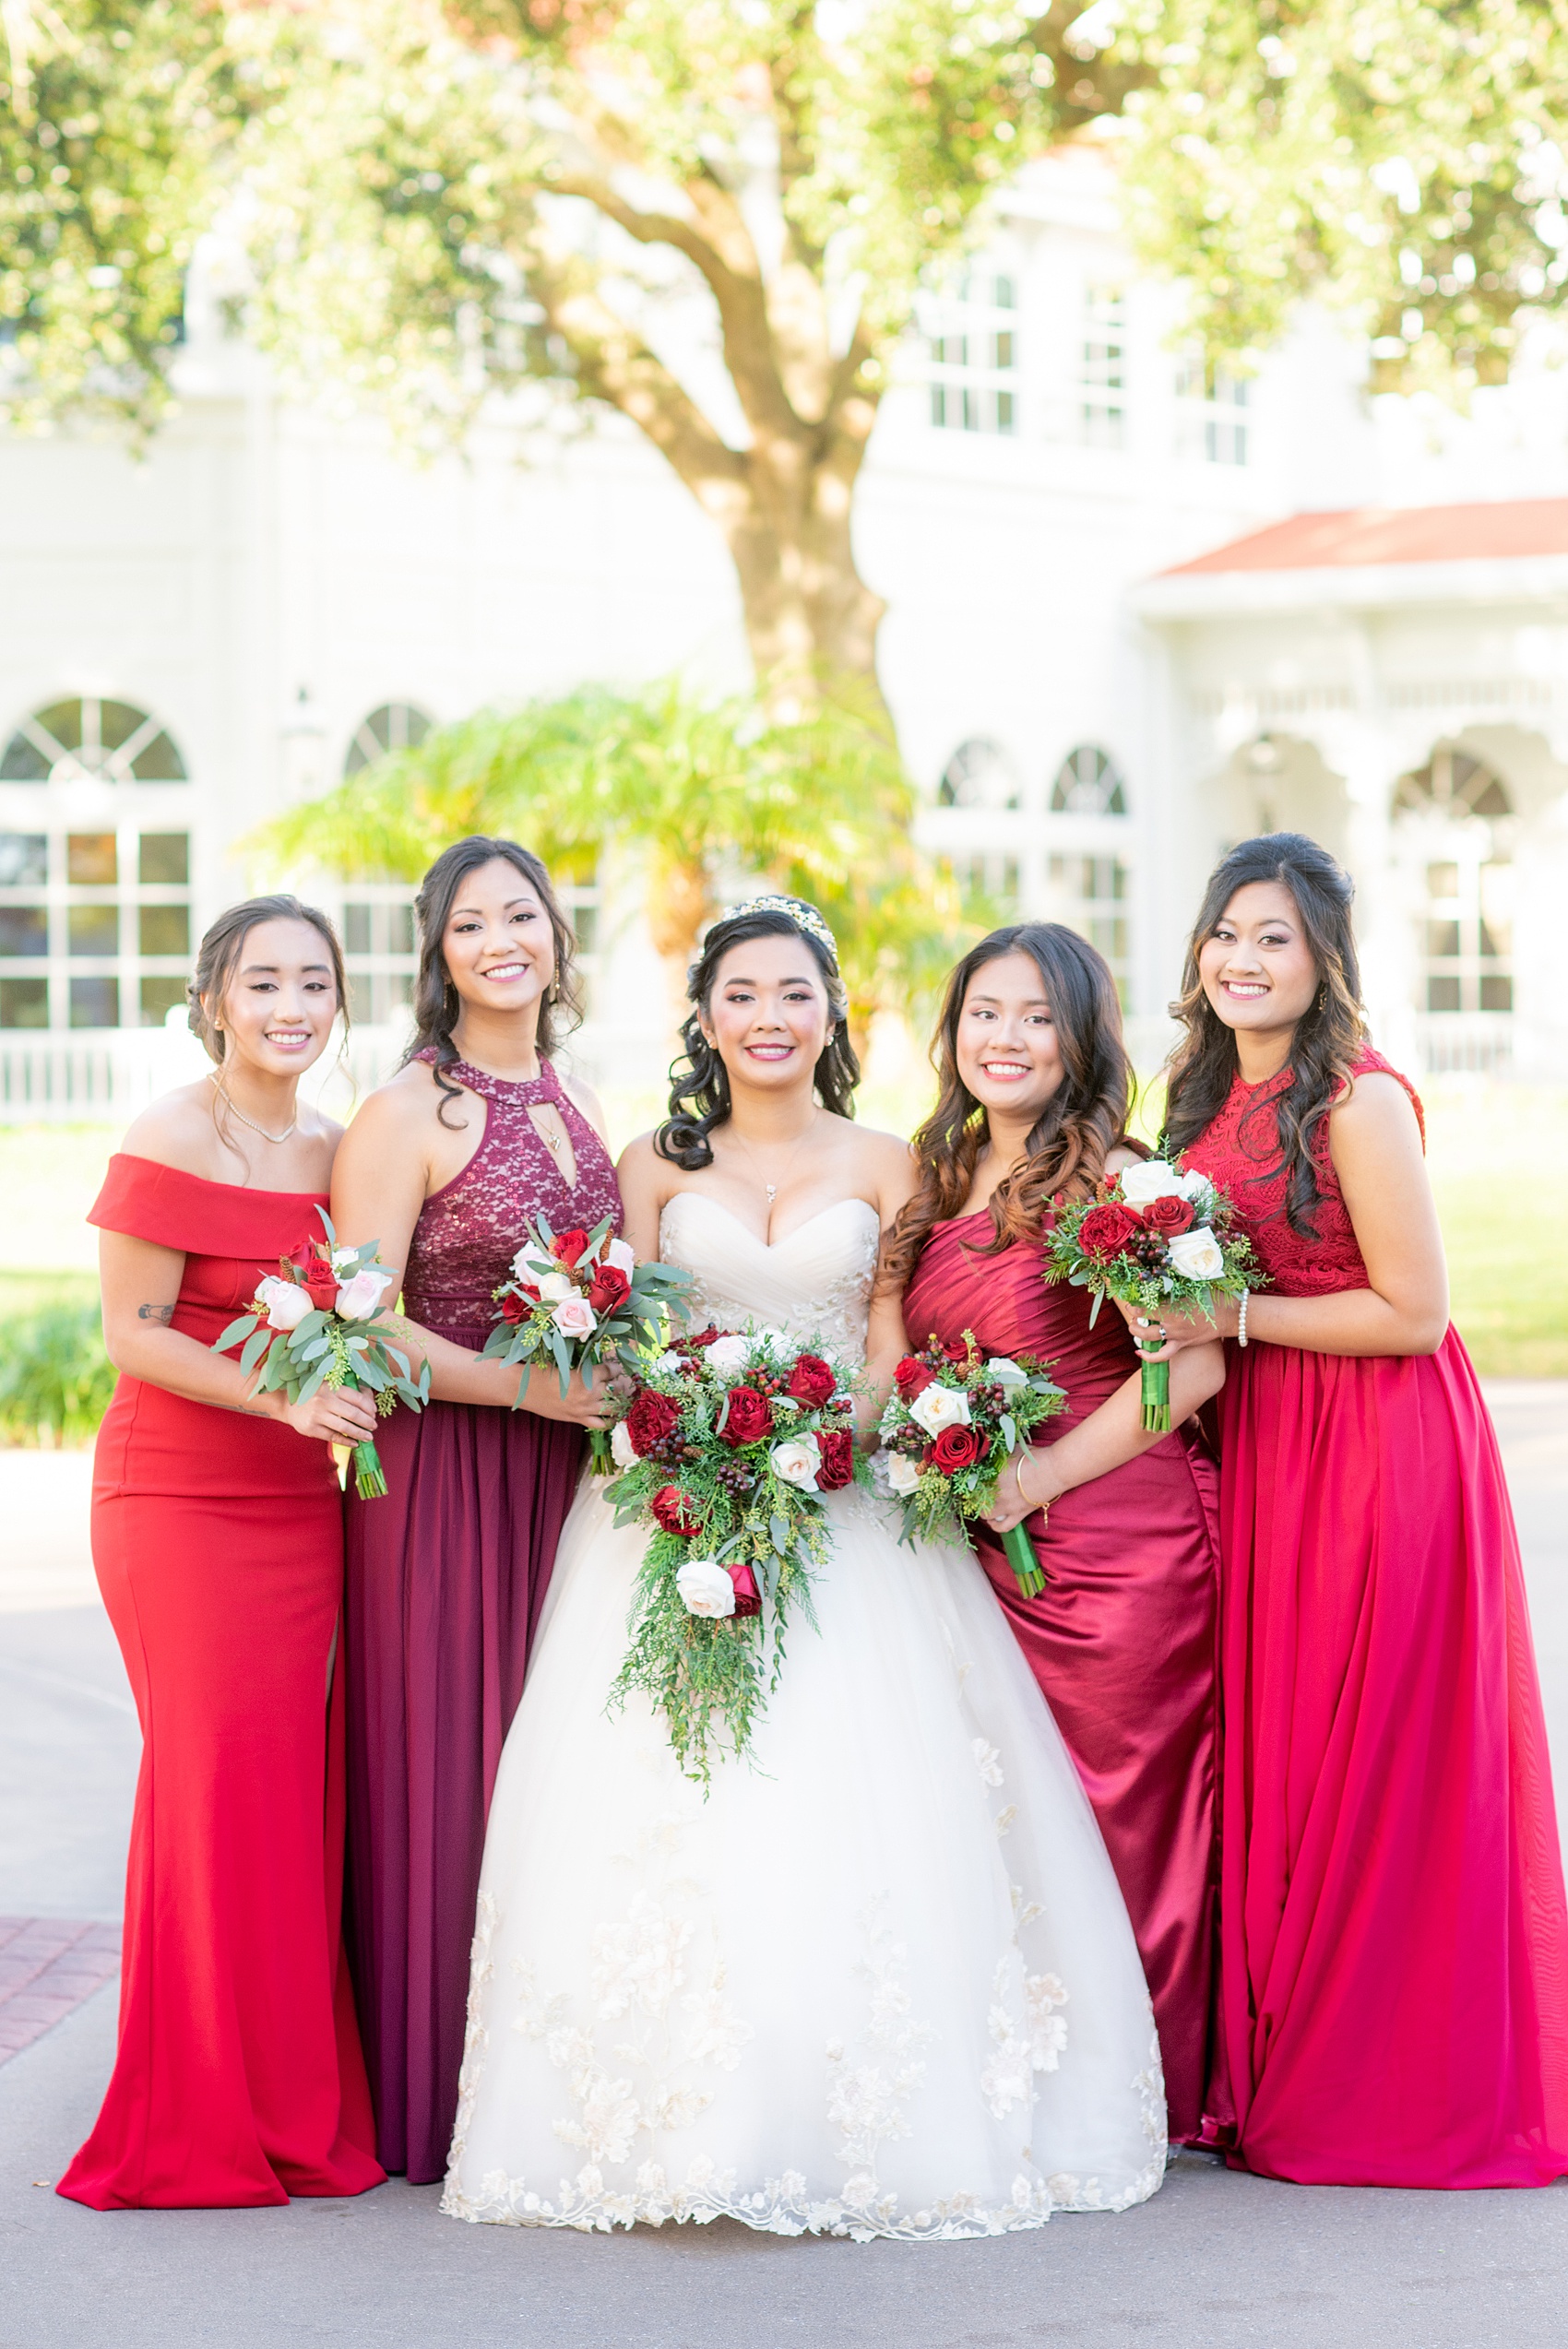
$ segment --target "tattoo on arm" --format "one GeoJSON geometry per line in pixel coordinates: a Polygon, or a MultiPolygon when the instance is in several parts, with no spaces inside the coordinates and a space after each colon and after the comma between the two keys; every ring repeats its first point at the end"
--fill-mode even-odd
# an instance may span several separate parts
{"type": "Polygon", "coordinates": [[[143,1303],[137,1307],[137,1318],[144,1321],[158,1322],[166,1327],[172,1324],[175,1308],[173,1304],[143,1303]]]}

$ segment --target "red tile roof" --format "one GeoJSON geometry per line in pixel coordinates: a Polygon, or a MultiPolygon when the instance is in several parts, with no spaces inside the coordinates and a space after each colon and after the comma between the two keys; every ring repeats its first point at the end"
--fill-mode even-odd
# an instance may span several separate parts
{"type": "Polygon", "coordinates": [[[1167,576],[1526,557],[1568,553],[1568,497],[1418,507],[1304,513],[1227,544],[1163,575],[1167,576]]]}

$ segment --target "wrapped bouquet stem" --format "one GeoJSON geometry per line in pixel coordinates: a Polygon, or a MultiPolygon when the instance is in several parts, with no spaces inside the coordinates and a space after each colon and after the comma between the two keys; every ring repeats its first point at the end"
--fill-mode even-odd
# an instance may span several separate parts
{"type": "MultiPolygon", "coordinates": [[[[967,1536],[967,1525],[992,1507],[1004,1465],[1044,1420],[1066,1408],[1067,1395],[1050,1377],[1050,1366],[1026,1358],[983,1357],[968,1331],[961,1341],[945,1346],[933,1335],[925,1349],[900,1361],[880,1426],[882,1448],[873,1464],[877,1481],[903,1505],[904,1538],[967,1536]]],[[[1019,1523],[1000,1538],[1022,1596],[1037,1596],[1044,1583],[1025,1524],[1019,1523]]]]}
{"type": "MultiPolygon", "coordinates": [[[[1046,1242],[1047,1278],[1092,1289],[1091,1327],[1107,1295],[1154,1320],[1170,1312],[1200,1311],[1213,1322],[1217,1296],[1239,1297],[1262,1284],[1250,1240],[1234,1224],[1231,1204],[1205,1175],[1155,1158],[1136,1163],[1099,1184],[1092,1200],[1053,1199],[1054,1224],[1046,1242]]],[[[1142,1426],[1146,1432],[1165,1432],[1170,1428],[1169,1361],[1146,1358],[1163,1350],[1163,1335],[1154,1331],[1140,1339],[1142,1426]]]]}

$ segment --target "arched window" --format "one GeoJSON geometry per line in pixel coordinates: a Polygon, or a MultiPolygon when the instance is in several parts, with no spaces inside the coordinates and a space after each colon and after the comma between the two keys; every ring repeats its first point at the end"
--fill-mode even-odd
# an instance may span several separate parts
{"type": "MultiPolygon", "coordinates": [[[[1421,882],[1420,937],[1421,1007],[1428,1014],[1508,1014],[1513,1012],[1512,932],[1515,870],[1509,840],[1494,827],[1515,812],[1505,786],[1486,765],[1467,753],[1440,744],[1425,766],[1400,778],[1394,801],[1408,852],[1414,854],[1421,882]]],[[[1429,1056],[1434,1067],[1470,1065],[1466,1058],[1455,1059],[1435,1030],[1429,1038],[1429,1056]]]]}
{"type": "Polygon", "coordinates": [[[433,720],[414,705],[398,702],[376,706],[354,730],[344,759],[344,778],[353,776],[384,756],[418,745],[431,730],[433,720]]]}
{"type": "Polygon", "coordinates": [[[54,780],[101,779],[122,784],[185,782],[186,767],[160,720],[130,704],[88,696],[52,705],[24,720],[10,738],[0,762],[0,782],[45,783],[54,780]]]}
{"type": "Polygon", "coordinates": [[[950,759],[938,785],[938,803],[943,806],[993,810],[1015,810],[1020,804],[1017,779],[1009,759],[998,744],[987,738],[970,738],[963,742],[950,759]]]}
{"type": "Polygon", "coordinates": [[[1080,744],[1069,753],[1057,772],[1051,789],[1050,806],[1054,813],[1124,815],[1127,812],[1123,780],[1109,754],[1096,744],[1080,744]]]}

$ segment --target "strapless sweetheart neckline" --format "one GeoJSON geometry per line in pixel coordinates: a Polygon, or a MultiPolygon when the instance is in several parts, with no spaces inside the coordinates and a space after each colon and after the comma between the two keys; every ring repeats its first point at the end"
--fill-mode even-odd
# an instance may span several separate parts
{"type": "Polygon", "coordinates": [[[695,1191],[681,1191],[671,1195],[661,1210],[661,1221],[681,1200],[695,1200],[710,1211],[719,1214],[757,1248],[768,1253],[774,1253],[787,1247],[823,1220],[849,1207],[859,1207],[880,1223],[879,1212],[868,1202],[856,1196],[838,1200],[814,1214],[778,1240],[770,1240],[759,1237],[732,1211],[720,1201],[695,1191]]]}

